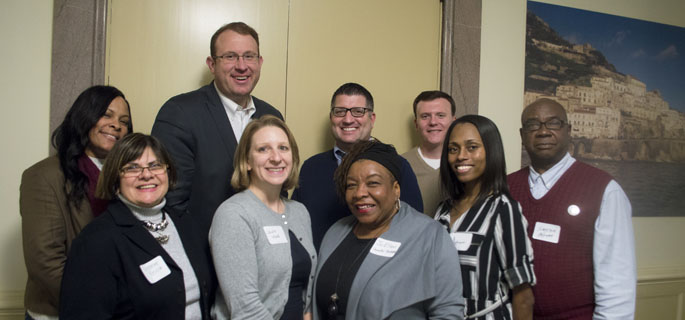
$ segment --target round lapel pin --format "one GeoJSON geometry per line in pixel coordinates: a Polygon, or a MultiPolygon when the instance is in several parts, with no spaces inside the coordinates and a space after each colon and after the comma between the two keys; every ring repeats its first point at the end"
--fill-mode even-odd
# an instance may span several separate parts
{"type": "Polygon", "coordinates": [[[576,205],[570,205],[567,210],[568,214],[572,216],[577,216],[580,212],[580,208],[576,205]]]}

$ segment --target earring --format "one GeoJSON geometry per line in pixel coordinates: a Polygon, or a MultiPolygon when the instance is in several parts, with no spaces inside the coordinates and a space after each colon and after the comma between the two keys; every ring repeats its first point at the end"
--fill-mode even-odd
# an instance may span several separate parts
{"type": "Polygon", "coordinates": [[[397,211],[398,210],[400,209],[400,204],[401,206],[400,201],[400,200],[398,197],[396,200],[397,211]]]}

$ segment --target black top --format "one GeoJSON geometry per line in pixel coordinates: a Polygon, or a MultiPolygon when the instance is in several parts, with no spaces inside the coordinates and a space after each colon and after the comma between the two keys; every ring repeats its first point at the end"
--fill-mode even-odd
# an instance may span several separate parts
{"type": "Polygon", "coordinates": [[[304,308],[303,293],[306,289],[308,284],[311,267],[311,259],[308,253],[291,230],[289,232],[292,262],[292,272],[288,294],[288,299],[283,313],[280,319],[285,320],[294,319],[301,320],[304,313],[304,308]]]}
{"type": "Polygon", "coordinates": [[[320,315],[326,315],[326,319],[344,319],[349,294],[352,283],[364,259],[370,251],[372,243],[377,239],[358,239],[351,230],[345,238],[333,252],[321,268],[318,278],[316,291],[317,307],[320,315]],[[337,299],[334,305],[332,296],[335,292],[337,299]],[[331,309],[335,305],[335,314],[331,309]]]}

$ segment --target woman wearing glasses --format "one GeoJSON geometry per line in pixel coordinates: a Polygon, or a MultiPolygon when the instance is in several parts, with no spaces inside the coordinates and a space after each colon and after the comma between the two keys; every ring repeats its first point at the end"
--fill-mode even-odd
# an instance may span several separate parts
{"type": "Polygon", "coordinates": [[[392,146],[374,140],[358,142],[344,158],[335,175],[335,181],[339,194],[345,201],[352,215],[339,220],[328,230],[322,242],[315,286],[314,319],[463,319],[463,309],[462,286],[457,252],[448,235],[444,232],[439,224],[400,200],[401,159],[392,146]]]}
{"type": "Polygon", "coordinates": [[[117,141],[132,131],[130,108],[122,92],[112,86],[94,86],[83,91],[74,102],[62,122],[52,135],[52,143],[58,153],[35,164],[23,172],[20,189],[20,210],[22,218],[22,232],[24,255],[28,276],[25,295],[26,319],[57,319],[59,304],[59,291],[66,256],[76,235],[95,217],[102,213],[108,204],[107,200],[100,199],[95,196],[96,185],[104,159],[117,141]]]}
{"type": "Polygon", "coordinates": [[[115,145],[105,162],[97,189],[97,195],[105,200],[115,198],[102,215],[87,226],[74,241],[68,256],[61,288],[60,318],[67,319],[208,319],[214,288],[213,271],[206,239],[200,239],[192,215],[165,207],[165,195],[176,179],[176,172],[167,153],[159,141],[152,136],[136,133],[124,138],[115,145]]]}
{"type": "Polygon", "coordinates": [[[534,299],[531,286],[535,284],[532,247],[526,231],[527,223],[521,212],[519,204],[510,197],[507,185],[504,152],[499,131],[492,121],[480,115],[466,115],[454,121],[448,129],[441,157],[440,177],[441,187],[447,200],[441,204],[435,216],[447,229],[459,253],[466,306],[465,314],[470,319],[531,319],[534,299]]]}

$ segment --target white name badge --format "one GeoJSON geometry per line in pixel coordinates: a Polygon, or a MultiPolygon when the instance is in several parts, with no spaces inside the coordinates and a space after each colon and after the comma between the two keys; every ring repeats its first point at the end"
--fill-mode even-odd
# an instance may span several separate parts
{"type": "Polygon", "coordinates": [[[455,246],[458,251],[466,251],[471,246],[473,235],[472,233],[462,232],[458,232],[454,233],[451,233],[450,236],[455,246]]]}
{"type": "Polygon", "coordinates": [[[384,239],[379,237],[375,242],[370,251],[373,254],[385,257],[393,257],[398,250],[402,243],[398,242],[384,239]]]}
{"type": "Polygon", "coordinates": [[[267,238],[270,244],[274,245],[275,244],[279,244],[288,243],[288,241],[284,231],[282,227],[280,226],[264,226],[263,228],[267,238]]]}
{"type": "Polygon", "coordinates": [[[543,241],[553,243],[558,243],[560,234],[561,227],[557,225],[539,222],[537,222],[535,226],[532,238],[543,241]]]}
{"type": "Polygon", "coordinates": [[[140,268],[147,280],[152,284],[157,282],[170,274],[170,270],[164,261],[162,257],[158,255],[154,258],[146,263],[140,265],[140,268]]]}

